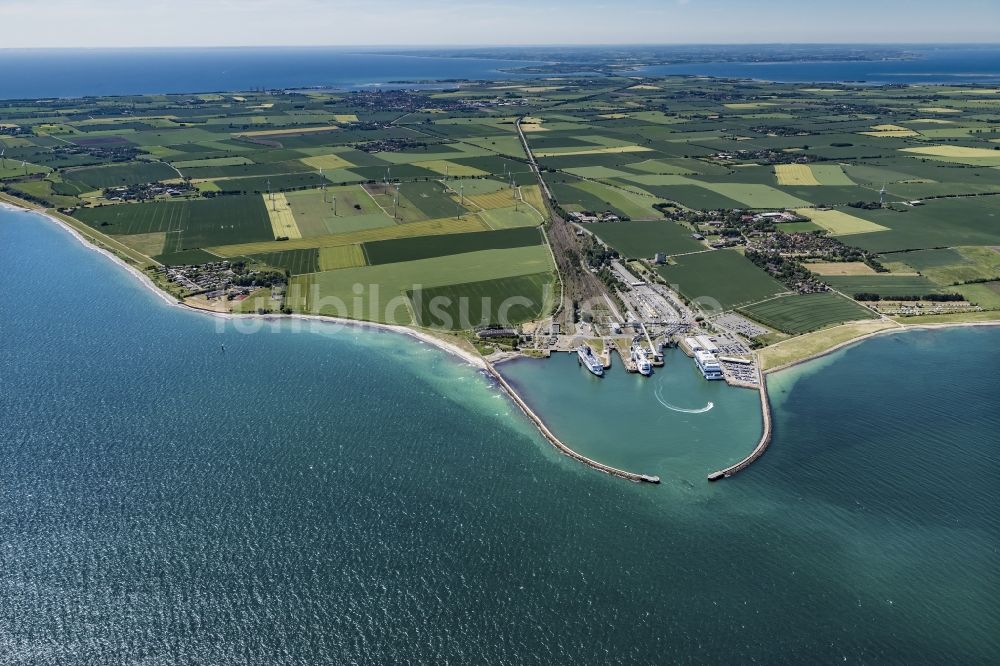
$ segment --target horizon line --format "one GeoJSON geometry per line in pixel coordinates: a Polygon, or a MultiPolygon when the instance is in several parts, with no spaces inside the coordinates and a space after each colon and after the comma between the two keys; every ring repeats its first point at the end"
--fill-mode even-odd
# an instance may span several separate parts
{"type": "Polygon", "coordinates": [[[907,47],[959,47],[1000,46],[1000,40],[992,42],[917,42],[826,41],[778,42],[770,41],[752,42],[706,42],[702,41],[684,42],[651,42],[623,43],[613,42],[591,43],[557,43],[433,44],[399,44],[395,43],[375,44],[233,44],[227,45],[211,44],[189,45],[138,45],[104,46],[80,45],[0,47],[0,52],[15,51],[99,50],[212,49],[350,49],[354,48],[407,49],[467,49],[486,50],[494,48],[515,48],[519,49],[540,48],[632,48],[710,46],[715,47],[738,46],[786,47],[799,46],[836,46],[894,48],[907,47]]]}

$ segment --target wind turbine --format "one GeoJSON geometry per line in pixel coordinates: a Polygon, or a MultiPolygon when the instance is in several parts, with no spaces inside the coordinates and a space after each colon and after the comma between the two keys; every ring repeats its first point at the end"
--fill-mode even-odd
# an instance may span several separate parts
{"type": "Polygon", "coordinates": [[[885,200],[886,188],[886,184],[884,183],[880,191],[880,205],[884,206],[885,200]]]}
{"type": "Polygon", "coordinates": [[[397,211],[399,200],[400,193],[400,188],[398,184],[396,184],[395,189],[396,190],[393,202],[393,219],[395,220],[397,217],[397,211]]]}
{"type": "Polygon", "coordinates": [[[6,161],[5,156],[6,148],[4,147],[0,152],[0,160],[2,164],[1,168],[6,168],[6,161]]]}

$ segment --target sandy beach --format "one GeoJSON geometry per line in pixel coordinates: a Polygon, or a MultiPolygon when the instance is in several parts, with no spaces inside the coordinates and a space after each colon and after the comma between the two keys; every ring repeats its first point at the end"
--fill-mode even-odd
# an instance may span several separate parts
{"type": "Polygon", "coordinates": [[[487,369],[488,365],[485,360],[469,351],[424,331],[404,326],[359,321],[328,316],[297,314],[238,314],[214,312],[190,306],[176,299],[158,288],[148,276],[110,251],[95,245],[66,223],[42,210],[20,207],[5,201],[0,201],[0,207],[18,211],[36,214],[57,225],[86,247],[103,255],[131,274],[141,284],[162,299],[166,304],[212,317],[228,319],[276,321],[277,320],[298,320],[327,325],[346,326],[365,329],[388,331],[409,336],[447,352],[480,369],[487,369]]]}
{"type": "MultiPolygon", "coordinates": [[[[246,321],[301,321],[332,326],[344,326],[397,333],[434,346],[489,374],[524,413],[546,439],[564,454],[600,471],[632,481],[660,482],[658,477],[629,472],[611,467],[582,455],[560,440],[489,362],[480,356],[425,331],[405,326],[359,321],[327,316],[302,314],[237,314],[211,311],[186,304],[161,290],[147,275],[112,252],[95,245],[68,224],[42,210],[22,207],[0,200],[1,207],[37,214],[54,223],[88,248],[105,256],[135,277],[139,283],[162,299],[166,304],[215,318],[246,321]]],[[[983,322],[903,324],[865,334],[843,341],[828,348],[762,372],[761,399],[764,427],[760,441],[748,456],[737,464],[709,475],[709,480],[727,477],[744,469],[764,453],[771,439],[771,417],[766,384],[766,376],[813,360],[879,335],[926,329],[1000,325],[1000,321],[983,322]]]]}

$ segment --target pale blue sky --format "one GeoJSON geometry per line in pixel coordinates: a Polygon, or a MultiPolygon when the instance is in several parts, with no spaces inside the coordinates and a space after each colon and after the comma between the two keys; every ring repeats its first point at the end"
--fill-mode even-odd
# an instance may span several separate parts
{"type": "Polygon", "coordinates": [[[1000,0],[722,0],[509,0],[505,2],[429,0],[165,0],[0,0],[0,47],[105,46],[360,45],[486,45],[501,44],[851,42],[882,43],[919,42],[1000,42],[1000,0]]]}

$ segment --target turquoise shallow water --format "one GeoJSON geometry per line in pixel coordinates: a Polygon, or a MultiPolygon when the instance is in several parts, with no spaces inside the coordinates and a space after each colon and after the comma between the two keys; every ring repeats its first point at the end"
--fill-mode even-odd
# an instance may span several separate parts
{"type": "MultiPolygon", "coordinates": [[[[663,470],[661,487],[630,484],[596,473],[556,453],[483,375],[434,349],[393,334],[300,330],[275,323],[250,336],[209,317],[171,307],[133,282],[125,272],[34,215],[0,212],[0,664],[318,664],[407,662],[514,663],[824,662],[995,663],[1000,655],[998,472],[999,331],[972,329],[907,334],[875,339],[775,378],[776,437],[768,453],[746,473],[716,485],[703,482],[702,470],[752,444],[760,427],[742,393],[692,384],[690,390],[718,391],[715,409],[701,416],[740,415],[739,424],[715,425],[735,441],[719,442],[704,432],[689,451],[668,435],[685,427],[669,410],[651,411],[665,448],[634,446],[616,454],[663,470]]],[[[563,391],[588,401],[576,363],[543,364],[533,401],[563,391]]],[[[679,383],[661,396],[681,407],[698,406],[681,401],[685,360],[672,360],[657,381],[679,383]]],[[[592,439],[591,447],[640,440],[648,425],[636,422],[592,439]]],[[[576,422],[555,411],[552,426],[569,435],[576,422]]],[[[650,406],[648,385],[631,386],[637,401],[650,406]]],[[[580,409],[595,411],[611,398],[597,394],[580,409]]]]}
{"type": "Polygon", "coordinates": [[[616,353],[612,358],[612,368],[600,379],[579,365],[576,354],[557,354],[547,360],[521,359],[501,364],[498,369],[561,437],[578,452],[605,463],[634,472],[657,475],[672,486],[697,487],[701,495],[707,474],[741,460],[760,440],[762,419],[758,392],[728,387],[724,382],[706,382],[691,360],[676,349],[665,352],[665,365],[648,378],[625,372],[616,353]]]}

